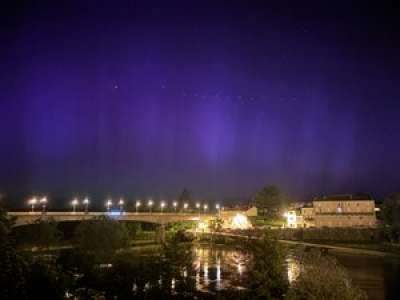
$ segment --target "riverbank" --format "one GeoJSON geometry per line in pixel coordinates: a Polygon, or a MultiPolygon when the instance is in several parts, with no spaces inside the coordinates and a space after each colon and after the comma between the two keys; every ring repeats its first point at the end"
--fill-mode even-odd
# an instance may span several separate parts
{"type": "MultiPolygon", "coordinates": [[[[350,254],[367,255],[383,257],[396,257],[400,259],[400,254],[391,252],[384,251],[358,247],[351,247],[344,245],[338,245],[326,243],[314,243],[302,241],[298,241],[278,239],[277,241],[283,244],[291,246],[300,246],[318,248],[327,250],[332,251],[346,253],[350,254]]],[[[231,233],[218,232],[211,235],[215,237],[217,236],[228,237],[232,238],[255,239],[259,239],[262,237],[256,236],[248,236],[239,234],[231,233]]],[[[207,234],[206,232],[202,234],[207,234]]]]}

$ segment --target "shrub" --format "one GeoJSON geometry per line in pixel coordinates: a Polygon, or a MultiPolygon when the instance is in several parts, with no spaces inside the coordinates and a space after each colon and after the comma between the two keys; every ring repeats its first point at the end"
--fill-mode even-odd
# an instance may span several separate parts
{"type": "Polygon", "coordinates": [[[367,299],[366,294],[358,288],[353,286],[350,278],[345,268],[340,265],[335,258],[327,255],[323,255],[321,251],[315,250],[302,254],[300,258],[300,275],[293,284],[286,297],[289,300],[317,300],[321,299],[328,300],[335,300],[339,299],[344,300],[362,300],[367,299]]]}

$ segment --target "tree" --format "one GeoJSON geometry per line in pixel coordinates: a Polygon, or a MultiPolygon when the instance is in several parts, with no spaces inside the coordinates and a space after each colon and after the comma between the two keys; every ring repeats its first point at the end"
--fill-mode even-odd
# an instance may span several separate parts
{"type": "Polygon", "coordinates": [[[60,299],[65,299],[65,294],[69,286],[72,286],[73,279],[72,278],[72,274],[68,274],[64,272],[58,266],[51,263],[45,261],[35,260],[29,267],[29,271],[27,275],[27,280],[25,290],[30,299],[53,299],[55,300],[60,299]]]}
{"type": "Polygon", "coordinates": [[[400,242],[400,193],[394,193],[385,199],[382,208],[382,218],[385,231],[389,239],[393,242],[400,242]]]}
{"type": "Polygon", "coordinates": [[[345,268],[340,265],[334,257],[322,254],[322,251],[313,249],[312,251],[303,253],[300,257],[300,272],[298,278],[294,281],[292,286],[287,295],[287,300],[316,300],[320,299],[329,300],[334,300],[338,299],[345,300],[363,300],[368,298],[365,293],[352,285],[351,279],[345,268]]]}
{"type": "Polygon", "coordinates": [[[272,186],[267,186],[257,193],[256,194],[253,200],[253,204],[260,210],[268,213],[269,214],[275,215],[280,212],[284,205],[284,198],[281,192],[277,186],[271,185],[272,186]]]}
{"type": "Polygon", "coordinates": [[[171,293],[171,283],[174,279],[176,283],[175,286],[175,291],[194,291],[195,285],[192,276],[194,274],[193,265],[193,258],[192,245],[190,244],[182,243],[178,235],[176,235],[164,245],[163,245],[160,257],[161,276],[163,280],[162,289],[168,293],[171,293]]]}
{"type": "Polygon", "coordinates": [[[28,271],[28,265],[25,259],[17,253],[14,240],[10,235],[13,222],[10,218],[8,218],[6,210],[0,205],[0,278],[0,299],[22,299],[26,298],[25,288],[26,284],[26,275],[28,271]]]}
{"type": "Polygon", "coordinates": [[[23,240],[27,241],[30,245],[38,247],[44,249],[48,249],[52,245],[54,245],[58,243],[62,235],[61,231],[59,230],[55,221],[51,220],[37,220],[31,225],[27,228],[26,234],[23,238],[23,240]]]}
{"type": "Polygon", "coordinates": [[[127,247],[129,244],[129,234],[124,224],[106,217],[103,217],[95,219],[81,222],[75,231],[74,238],[79,250],[89,254],[93,254],[100,260],[108,259],[114,254],[116,250],[127,247]]]}
{"type": "Polygon", "coordinates": [[[251,269],[247,280],[250,294],[249,299],[282,299],[288,288],[288,283],[285,274],[283,250],[276,240],[266,237],[262,239],[260,240],[252,240],[245,243],[245,248],[252,256],[250,269],[251,269]]]}
{"type": "Polygon", "coordinates": [[[0,292],[0,299],[22,299],[26,298],[26,293],[25,289],[27,281],[26,275],[29,270],[29,266],[26,260],[22,256],[18,254],[14,246],[11,242],[7,241],[8,242],[3,242],[0,246],[0,292]]]}
{"type": "Polygon", "coordinates": [[[222,218],[218,217],[217,218],[209,220],[208,225],[208,226],[212,233],[213,232],[219,232],[221,231],[223,227],[224,221],[222,218]]]}

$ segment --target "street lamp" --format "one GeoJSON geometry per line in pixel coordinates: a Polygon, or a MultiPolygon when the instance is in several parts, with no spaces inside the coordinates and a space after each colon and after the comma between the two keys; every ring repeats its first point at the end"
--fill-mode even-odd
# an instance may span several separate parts
{"type": "Polygon", "coordinates": [[[121,198],[118,203],[118,204],[120,208],[120,213],[122,213],[124,204],[124,200],[121,198]]]}
{"type": "Polygon", "coordinates": [[[148,206],[150,211],[150,215],[152,212],[152,207],[154,203],[151,199],[148,201],[148,206]]]}
{"type": "Polygon", "coordinates": [[[42,206],[42,212],[45,213],[46,211],[47,199],[48,198],[44,197],[39,200],[41,201],[39,201],[42,206]]]}
{"type": "Polygon", "coordinates": [[[106,205],[108,213],[109,212],[110,212],[111,207],[112,205],[112,201],[111,200],[107,200],[106,205]]]}
{"type": "Polygon", "coordinates": [[[163,213],[163,210],[166,205],[167,204],[163,201],[161,201],[160,205],[161,209],[161,213],[163,213]]]}
{"type": "Polygon", "coordinates": [[[216,206],[215,206],[219,216],[220,214],[220,204],[217,203],[216,206]]]}
{"type": "Polygon", "coordinates": [[[78,198],[77,200],[76,198],[72,200],[71,205],[72,203],[73,213],[77,212],[76,211],[76,207],[78,204],[78,198]]]}
{"type": "Polygon", "coordinates": [[[87,197],[83,200],[83,204],[85,205],[85,213],[89,213],[88,212],[89,199],[87,197]]]}
{"type": "Polygon", "coordinates": [[[174,201],[173,204],[173,206],[176,214],[176,212],[178,203],[176,202],[178,201],[174,201]]]}
{"type": "Polygon", "coordinates": [[[138,209],[141,205],[141,204],[140,200],[137,200],[135,205],[136,209],[136,215],[138,213],[138,209]]]}
{"type": "Polygon", "coordinates": [[[200,203],[196,203],[196,209],[197,207],[199,217],[200,217],[200,213],[201,213],[200,209],[201,205],[200,203]]]}
{"type": "Polygon", "coordinates": [[[183,205],[184,213],[186,211],[188,207],[188,203],[184,203],[184,207],[183,205]]]}
{"type": "Polygon", "coordinates": [[[37,199],[38,198],[34,197],[28,201],[29,205],[31,205],[32,214],[34,211],[35,206],[37,203],[37,199]]]}
{"type": "Polygon", "coordinates": [[[204,213],[207,211],[208,208],[208,205],[206,204],[203,205],[204,213]]]}

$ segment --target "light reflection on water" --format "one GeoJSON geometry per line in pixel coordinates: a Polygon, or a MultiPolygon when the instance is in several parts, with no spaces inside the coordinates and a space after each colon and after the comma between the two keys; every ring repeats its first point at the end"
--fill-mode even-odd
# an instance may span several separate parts
{"type": "Polygon", "coordinates": [[[212,247],[200,245],[195,247],[194,252],[195,256],[194,259],[196,288],[200,290],[209,290],[207,291],[219,290],[234,286],[238,288],[243,288],[241,284],[243,283],[243,275],[248,271],[246,266],[249,260],[249,256],[241,251],[217,247],[212,247]]]}
{"type": "Polygon", "coordinates": [[[290,253],[286,258],[287,277],[289,282],[289,284],[291,284],[297,279],[300,274],[300,268],[298,260],[292,255],[290,253]]]}

